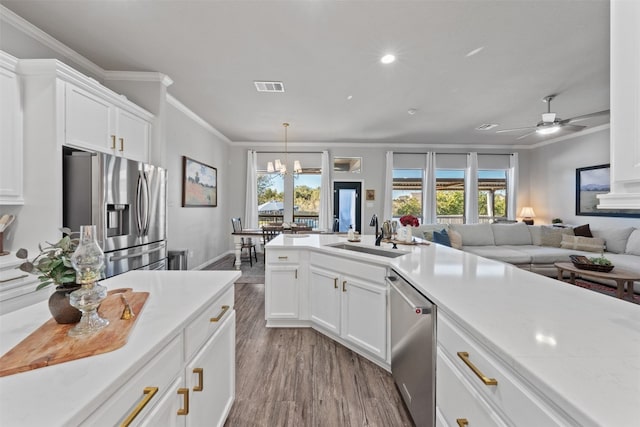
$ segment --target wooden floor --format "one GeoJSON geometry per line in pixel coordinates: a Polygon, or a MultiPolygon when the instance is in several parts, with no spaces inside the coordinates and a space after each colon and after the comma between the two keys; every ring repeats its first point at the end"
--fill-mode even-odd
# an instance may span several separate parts
{"type": "Polygon", "coordinates": [[[332,340],[309,328],[266,328],[264,317],[264,284],[235,284],[235,306],[237,317],[236,358],[237,362],[236,399],[225,426],[237,427],[254,426],[326,426],[330,427],[351,426],[414,426],[390,375],[382,369],[332,340]]]}

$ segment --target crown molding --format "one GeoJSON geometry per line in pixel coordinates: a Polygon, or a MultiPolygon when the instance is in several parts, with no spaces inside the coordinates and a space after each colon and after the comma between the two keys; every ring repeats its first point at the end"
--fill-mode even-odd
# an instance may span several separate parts
{"type": "Polygon", "coordinates": [[[174,107],[198,124],[218,138],[230,145],[232,141],[211,125],[201,117],[195,113],[170,94],[167,93],[166,98],[167,102],[174,107]]]}
{"type": "Polygon", "coordinates": [[[113,81],[114,80],[134,81],[153,82],[161,82],[166,88],[173,84],[173,80],[168,75],[158,72],[121,71],[104,71],[104,79],[113,81]]]}
{"type": "Polygon", "coordinates": [[[578,132],[544,141],[527,147],[529,149],[534,149],[559,142],[583,136],[605,130],[610,128],[610,123],[597,126],[578,132]]]}
{"type": "MultiPolygon", "coordinates": [[[[287,146],[299,148],[321,149],[318,147],[326,147],[322,149],[335,148],[368,148],[389,150],[390,149],[397,151],[401,149],[446,149],[450,150],[455,149],[470,151],[474,151],[478,149],[487,150],[524,150],[530,148],[517,145],[488,145],[466,144],[422,144],[412,143],[402,144],[392,143],[352,142],[293,142],[289,141],[287,146]]],[[[233,146],[242,148],[265,147],[272,147],[284,141],[233,141],[233,146]]]]}
{"type": "Polygon", "coordinates": [[[14,27],[50,48],[65,58],[75,63],[80,65],[95,75],[100,78],[104,78],[105,70],[77,52],[62,43],[4,6],[0,5],[0,21],[4,22],[14,27]]]}

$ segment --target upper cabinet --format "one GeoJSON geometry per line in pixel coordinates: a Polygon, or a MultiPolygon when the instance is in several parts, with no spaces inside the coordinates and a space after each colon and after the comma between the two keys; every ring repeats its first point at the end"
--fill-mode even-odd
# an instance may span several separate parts
{"type": "Polygon", "coordinates": [[[0,205],[15,205],[24,204],[23,185],[23,112],[20,94],[20,80],[15,71],[18,60],[0,50],[0,153],[0,205]]]}

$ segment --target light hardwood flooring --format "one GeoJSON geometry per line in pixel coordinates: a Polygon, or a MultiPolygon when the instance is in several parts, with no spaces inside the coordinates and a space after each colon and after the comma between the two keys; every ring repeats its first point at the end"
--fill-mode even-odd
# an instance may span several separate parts
{"type": "Polygon", "coordinates": [[[414,426],[389,373],[341,345],[309,328],[266,328],[264,317],[264,284],[235,284],[235,307],[237,316],[236,339],[236,399],[225,425],[230,427],[261,426],[326,426],[330,427],[353,426],[414,426]]]}

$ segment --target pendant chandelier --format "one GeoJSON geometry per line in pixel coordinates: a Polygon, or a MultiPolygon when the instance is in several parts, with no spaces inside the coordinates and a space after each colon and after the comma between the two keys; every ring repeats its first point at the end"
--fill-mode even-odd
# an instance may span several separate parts
{"type": "MultiPolygon", "coordinates": [[[[270,173],[276,172],[284,176],[288,174],[287,169],[288,160],[287,141],[287,130],[290,125],[287,123],[283,123],[284,131],[284,143],[285,147],[284,154],[285,154],[284,163],[281,162],[280,159],[275,159],[275,162],[269,161],[267,165],[267,171],[270,173]]],[[[293,174],[297,174],[302,172],[301,164],[299,160],[295,160],[293,168],[293,174]]]]}

